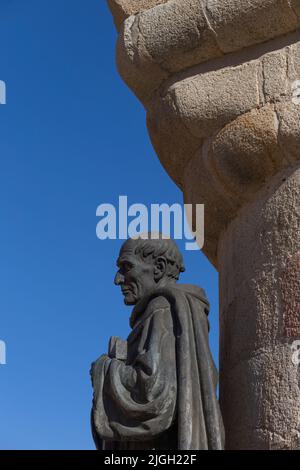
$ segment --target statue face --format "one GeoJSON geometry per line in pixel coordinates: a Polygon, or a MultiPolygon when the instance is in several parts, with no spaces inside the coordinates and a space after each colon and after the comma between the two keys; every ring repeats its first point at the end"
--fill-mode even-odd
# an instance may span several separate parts
{"type": "Polygon", "coordinates": [[[142,259],[135,255],[134,252],[125,246],[121,250],[117,263],[119,269],[115,277],[114,281],[116,285],[120,285],[124,298],[124,303],[127,305],[134,305],[146,295],[156,288],[156,284],[154,278],[154,265],[143,261],[142,259]]]}

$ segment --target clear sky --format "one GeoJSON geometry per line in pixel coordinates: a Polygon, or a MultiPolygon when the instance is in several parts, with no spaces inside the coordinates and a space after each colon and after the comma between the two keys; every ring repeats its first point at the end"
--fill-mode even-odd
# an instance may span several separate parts
{"type": "MultiPolygon", "coordinates": [[[[163,169],[152,147],[146,130],[144,109],[117,74],[114,54],[116,34],[105,0],[0,0],[0,79],[7,83],[7,104],[0,106],[0,143],[1,165],[0,177],[1,253],[0,339],[7,344],[7,364],[0,366],[0,449],[94,449],[89,424],[89,417],[92,394],[89,375],[90,363],[107,350],[107,342],[111,335],[126,337],[129,331],[128,320],[130,309],[124,306],[121,294],[113,282],[115,263],[121,241],[100,241],[96,236],[96,207],[103,202],[117,204],[119,195],[128,195],[128,203],[182,203],[181,193],[163,169]]],[[[183,243],[179,243],[184,255],[186,267],[182,282],[195,283],[204,287],[211,303],[211,343],[215,360],[218,353],[218,275],[200,251],[185,252],[183,243]]]]}

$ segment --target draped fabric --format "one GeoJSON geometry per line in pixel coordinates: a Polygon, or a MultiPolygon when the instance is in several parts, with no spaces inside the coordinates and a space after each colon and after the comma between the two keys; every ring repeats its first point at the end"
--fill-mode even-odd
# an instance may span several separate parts
{"type": "Polygon", "coordinates": [[[224,437],[222,421],[216,396],[217,372],[212,359],[208,343],[208,318],[209,307],[204,291],[196,286],[177,284],[158,289],[138,303],[133,310],[130,321],[132,331],[127,340],[128,346],[128,355],[125,361],[102,355],[92,367],[94,394],[92,416],[92,429],[96,446],[100,449],[168,449],[188,450],[207,449],[222,449],[224,445],[224,437]]]}

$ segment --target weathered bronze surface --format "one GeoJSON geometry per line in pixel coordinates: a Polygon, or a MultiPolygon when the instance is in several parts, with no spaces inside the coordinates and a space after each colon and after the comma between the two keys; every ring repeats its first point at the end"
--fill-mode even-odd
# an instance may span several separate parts
{"type": "Polygon", "coordinates": [[[94,392],[92,415],[92,431],[97,448],[102,450],[149,449],[179,449],[186,450],[209,449],[222,449],[224,445],[223,425],[216,396],[217,373],[208,344],[208,321],[209,305],[203,289],[192,285],[177,284],[180,273],[184,271],[182,256],[174,241],[161,239],[128,239],[122,246],[117,263],[118,271],[115,277],[115,284],[121,287],[126,305],[134,305],[130,320],[132,330],[126,341],[117,337],[111,337],[108,354],[102,355],[92,366],[91,373],[94,392]]]}

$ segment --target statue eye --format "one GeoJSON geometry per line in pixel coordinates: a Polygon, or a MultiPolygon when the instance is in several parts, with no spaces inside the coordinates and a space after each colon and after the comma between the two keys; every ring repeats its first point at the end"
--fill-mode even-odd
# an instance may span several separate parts
{"type": "Polygon", "coordinates": [[[127,262],[123,262],[125,263],[122,263],[122,268],[125,273],[130,271],[132,268],[133,267],[131,263],[127,262]]]}

